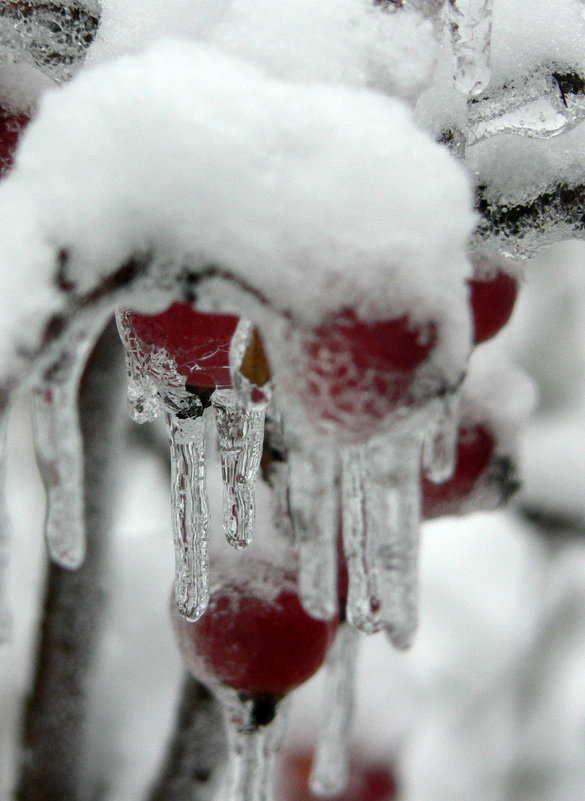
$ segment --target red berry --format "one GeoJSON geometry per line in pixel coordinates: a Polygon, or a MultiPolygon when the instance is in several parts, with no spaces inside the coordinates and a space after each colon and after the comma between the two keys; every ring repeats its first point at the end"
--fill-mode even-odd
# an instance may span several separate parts
{"type": "Polygon", "coordinates": [[[26,126],[29,121],[29,117],[22,113],[14,113],[0,107],[0,177],[5,175],[9,170],[12,165],[13,157],[21,131],[26,126]]]}
{"type": "Polygon", "coordinates": [[[514,307],[518,291],[518,283],[515,278],[501,270],[486,277],[475,277],[469,281],[470,296],[474,333],[474,344],[479,344],[491,338],[500,331],[509,319],[514,307]]]}
{"type": "Polygon", "coordinates": [[[316,328],[304,344],[304,350],[307,357],[307,373],[300,391],[308,411],[318,421],[330,421],[344,429],[358,433],[367,432],[399,407],[414,401],[414,387],[417,368],[427,359],[436,342],[436,328],[431,324],[422,329],[412,326],[406,316],[383,321],[367,322],[359,319],[351,309],[345,309],[335,319],[316,328]]]}
{"type": "MultiPolygon", "coordinates": [[[[331,801],[389,801],[397,797],[397,786],[395,777],[389,767],[383,763],[367,760],[356,753],[350,761],[348,786],[344,793],[331,801]]],[[[322,797],[314,795],[309,788],[309,780],[312,758],[308,752],[288,752],[282,759],[281,766],[278,798],[282,801],[319,801],[322,797]]]]}
{"type": "Polygon", "coordinates": [[[422,511],[424,519],[428,519],[458,512],[462,502],[466,500],[490,464],[494,455],[495,441],[491,433],[484,425],[478,423],[460,428],[458,437],[455,469],[452,477],[443,483],[437,484],[422,476],[422,511]]]}
{"type": "Polygon", "coordinates": [[[254,569],[254,579],[247,581],[236,578],[221,580],[211,589],[208,609],[201,619],[194,622],[176,619],[177,632],[184,657],[192,674],[205,683],[219,683],[247,693],[279,698],[307,680],[319,669],[333,640],[337,625],[337,620],[324,622],[313,619],[303,610],[293,577],[272,566],[258,564],[254,569]]]}
{"type": "Polygon", "coordinates": [[[129,318],[134,333],[142,345],[145,354],[157,349],[165,350],[174,358],[178,372],[187,378],[187,385],[199,387],[230,387],[229,351],[230,343],[238,322],[238,317],[231,315],[209,314],[196,311],[187,303],[173,303],[165,312],[155,315],[131,313],[129,318]]]}

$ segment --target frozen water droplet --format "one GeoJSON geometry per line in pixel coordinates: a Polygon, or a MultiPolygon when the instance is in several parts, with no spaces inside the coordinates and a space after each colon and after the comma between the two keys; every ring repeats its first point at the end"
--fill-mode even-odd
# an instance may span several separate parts
{"type": "Polygon", "coordinates": [[[212,404],[215,410],[224,492],[224,528],[228,542],[237,549],[245,548],[253,539],[255,516],[254,489],[263,447],[265,413],[263,408],[245,408],[233,390],[221,390],[214,393],[212,397],[212,404]]]}
{"type": "Polygon", "coordinates": [[[366,633],[373,633],[383,627],[379,616],[380,604],[378,577],[375,569],[373,552],[374,538],[371,534],[373,529],[369,514],[371,510],[369,479],[367,468],[367,446],[349,446],[341,451],[342,501],[342,523],[344,551],[349,575],[349,585],[346,611],[349,622],[356,628],[366,633]]]}
{"type": "Polygon", "coordinates": [[[303,606],[310,615],[318,619],[330,620],[337,611],[337,559],[336,542],[338,527],[335,481],[336,455],[324,447],[322,451],[304,451],[292,449],[289,455],[289,501],[296,546],[299,554],[299,592],[303,606]]]}
{"type": "Polygon", "coordinates": [[[491,89],[486,97],[478,98],[468,104],[468,121],[467,144],[472,145],[496,135],[507,134],[522,135],[531,138],[550,138],[569,131],[585,119],[585,93],[582,82],[575,74],[552,73],[548,67],[533,71],[529,76],[506,81],[503,86],[491,89]]]}
{"type": "Polygon", "coordinates": [[[272,774],[274,756],[282,746],[286,728],[289,706],[289,697],[275,702],[273,719],[265,723],[257,723],[256,702],[253,698],[242,699],[235,691],[222,686],[217,693],[225,715],[230,759],[228,801],[273,801],[272,774]]]}
{"type": "Polygon", "coordinates": [[[358,647],[358,633],[345,622],[339,626],[334,643],[328,655],[324,668],[325,672],[324,689],[324,718],[315,753],[310,779],[310,785],[312,792],[319,795],[334,796],[341,795],[347,786],[349,767],[349,739],[353,712],[355,688],[355,676],[358,647]]]}
{"type": "Polygon", "coordinates": [[[209,595],[208,568],[208,542],[209,514],[205,474],[205,423],[199,407],[199,416],[193,416],[182,419],[167,412],[166,419],[171,451],[171,499],[175,563],[175,597],[179,611],[187,620],[196,620],[206,611],[209,595]]]}
{"type": "Polygon", "coordinates": [[[47,510],[45,524],[45,534],[50,556],[58,565],[74,570],[82,564],[85,554],[85,543],[83,445],[79,422],[78,395],[80,378],[88,356],[108,317],[102,309],[87,309],[78,314],[57,346],[56,356],[48,367],[33,392],[33,407],[36,457],[47,495],[47,510]]]}
{"type": "Polygon", "coordinates": [[[441,483],[447,481],[452,475],[455,467],[459,417],[460,393],[457,391],[449,394],[440,401],[436,416],[425,436],[423,446],[423,466],[426,476],[435,483],[441,483]]]}
{"type": "Polygon", "coordinates": [[[4,642],[9,638],[11,629],[11,617],[7,592],[10,541],[9,521],[6,500],[6,438],[9,406],[5,403],[0,406],[0,644],[4,642]]]}
{"type": "Polygon", "coordinates": [[[490,58],[493,0],[449,0],[447,6],[454,60],[454,82],[457,90],[468,98],[482,93],[490,82],[490,58]]]}

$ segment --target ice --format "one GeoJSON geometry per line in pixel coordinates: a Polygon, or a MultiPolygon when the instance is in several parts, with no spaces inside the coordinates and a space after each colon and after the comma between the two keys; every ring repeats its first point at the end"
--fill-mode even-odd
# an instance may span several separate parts
{"type": "Polygon", "coordinates": [[[450,478],[455,468],[457,439],[459,420],[460,392],[458,390],[448,394],[438,402],[438,410],[423,441],[423,466],[426,476],[435,483],[442,483],[450,478]]]}
{"type": "Polygon", "coordinates": [[[11,621],[7,590],[10,540],[10,534],[8,512],[6,504],[6,490],[5,486],[6,478],[6,447],[7,427],[9,407],[5,402],[0,408],[0,644],[6,641],[10,633],[11,621]]]}
{"type": "Polygon", "coordinates": [[[265,410],[261,408],[245,408],[234,390],[217,390],[212,397],[212,404],[215,411],[224,491],[224,529],[227,540],[236,549],[245,548],[253,539],[255,519],[254,489],[263,449],[265,410]]]}
{"type": "Polygon", "coordinates": [[[405,648],[409,646],[417,626],[417,573],[420,509],[420,476],[421,438],[419,422],[414,431],[394,436],[380,437],[365,445],[346,448],[342,454],[342,514],[344,547],[349,575],[349,590],[347,604],[347,617],[351,624],[366,634],[385,629],[396,647],[405,648]]]}
{"type": "Polygon", "coordinates": [[[487,138],[502,134],[517,134],[533,138],[550,138],[569,131],[585,119],[585,88],[582,78],[573,73],[541,68],[527,76],[508,81],[502,86],[489,91],[485,97],[472,100],[468,106],[468,120],[467,143],[473,145],[487,138]]]}
{"type": "Polygon", "coordinates": [[[96,34],[101,12],[99,0],[62,0],[58,3],[32,2],[24,0],[17,3],[3,3],[0,16],[0,61],[29,61],[57,81],[68,80],[79,65],[96,34]]]}
{"type": "Polygon", "coordinates": [[[338,629],[335,641],[328,655],[324,668],[325,673],[323,705],[325,713],[315,752],[310,779],[310,785],[312,792],[318,795],[337,796],[342,794],[347,785],[349,764],[349,744],[353,711],[359,634],[349,625],[343,622],[338,629]]]}
{"type": "Polygon", "coordinates": [[[267,711],[261,708],[270,702],[259,702],[253,698],[244,698],[229,688],[221,687],[217,693],[225,715],[230,760],[228,801],[273,801],[272,772],[274,757],[282,746],[286,727],[289,705],[288,698],[273,703],[274,707],[268,713],[274,716],[266,722],[259,718],[267,711]]]}
{"type": "Polygon", "coordinates": [[[484,91],[490,80],[490,56],[493,0],[449,0],[447,6],[454,60],[454,81],[456,89],[466,97],[472,97],[484,91]]]}
{"type": "Polygon", "coordinates": [[[127,375],[127,396],[128,406],[132,419],[137,423],[141,424],[152,421],[157,418],[160,412],[160,401],[155,383],[145,371],[140,369],[132,354],[125,347],[125,356],[127,375]]]}
{"type": "Polygon", "coordinates": [[[263,345],[258,332],[250,321],[241,318],[231,339],[229,352],[230,374],[232,385],[241,403],[245,406],[260,409],[265,407],[271,398],[272,390],[268,365],[265,357],[263,345]]]}
{"type": "Polygon", "coordinates": [[[420,12],[426,17],[433,18],[440,14],[441,10],[444,6],[445,0],[409,0],[408,4],[420,12]]]}
{"type": "Polygon", "coordinates": [[[33,409],[36,457],[47,495],[47,507],[45,525],[45,535],[50,556],[58,564],[65,568],[76,569],[82,564],[85,554],[85,545],[83,444],[80,430],[78,406],[79,381],[88,356],[109,315],[109,311],[98,307],[80,310],[61,341],[56,344],[56,352],[50,355],[51,360],[33,390],[33,409]]]}
{"type": "Polygon", "coordinates": [[[289,452],[289,502],[296,546],[299,557],[299,591],[303,607],[314,618],[326,620],[331,619],[338,610],[337,587],[337,548],[338,522],[335,453],[325,447],[321,451],[293,449],[289,452]]]}
{"type": "Polygon", "coordinates": [[[187,620],[196,620],[206,611],[209,595],[208,564],[208,546],[209,514],[205,474],[205,424],[201,408],[194,407],[192,416],[182,418],[169,412],[165,413],[171,449],[171,496],[173,531],[175,555],[175,596],[179,611],[187,620]]]}

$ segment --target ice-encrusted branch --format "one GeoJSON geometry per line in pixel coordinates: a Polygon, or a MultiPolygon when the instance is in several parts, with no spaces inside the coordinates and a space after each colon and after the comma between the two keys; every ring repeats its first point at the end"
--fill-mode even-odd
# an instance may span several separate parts
{"type": "Polygon", "coordinates": [[[209,801],[218,771],[224,764],[226,756],[226,742],[221,711],[215,698],[206,687],[187,674],[183,681],[174,728],[160,773],[147,797],[147,801],[209,801]]]}
{"type": "Polygon", "coordinates": [[[84,728],[91,667],[99,641],[100,618],[103,604],[102,575],[111,519],[114,457],[124,415],[123,392],[124,372],[122,355],[114,325],[110,325],[100,339],[89,361],[82,379],[80,395],[80,417],[85,453],[92,456],[86,460],[85,479],[85,513],[88,538],[86,562],[78,571],[73,572],[53,564],[49,566],[38,642],[36,667],[24,715],[20,767],[15,797],[19,801],[78,801],[81,797],[80,779],[83,765],[84,728]]]}

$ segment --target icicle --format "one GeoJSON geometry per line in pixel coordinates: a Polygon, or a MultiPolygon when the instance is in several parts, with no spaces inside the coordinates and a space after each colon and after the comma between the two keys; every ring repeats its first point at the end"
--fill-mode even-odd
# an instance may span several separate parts
{"type": "Polygon", "coordinates": [[[522,135],[531,138],[550,138],[570,131],[585,119],[585,95],[582,82],[578,75],[553,73],[548,65],[532,72],[529,76],[507,80],[503,86],[491,88],[488,96],[475,100],[468,104],[468,115],[467,144],[471,146],[493,136],[504,134],[522,135]]]}
{"type": "Polygon", "coordinates": [[[172,519],[175,554],[175,596],[179,611],[187,620],[197,620],[207,608],[209,594],[208,571],[208,542],[209,514],[205,476],[205,420],[201,414],[181,419],[167,411],[166,418],[171,454],[172,519]]]}
{"type": "Polygon", "coordinates": [[[337,611],[337,557],[336,544],[338,524],[335,483],[335,455],[324,448],[321,452],[292,450],[289,455],[289,501],[296,546],[299,554],[299,592],[303,606],[312,617],[325,620],[331,619],[337,611]]]}
{"type": "Polygon", "coordinates": [[[369,507],[368,498],[368,476],[366,464],[367,457],[366,446],[349,446],[341,452],[342,500],[342,522],[344,551],[349,575],[349,586],[347,602],[347,618],[354,627],[365,633],[373,633],[383,627],[379,615],[380,605],[379,590],[373,552],[374,539],[368,516],[369,507]]]}
{"type": "Polygon", "coordinates": [[[423,466],[426,476],[435,483],[441,483],[448,480],[452,476],[455,466],[459,417],[460,391],[451,393],[441,400],[437,415],[424,439],[423,446],[423,466]]]}
{"type": "Polygon", "coordinates": [[[274,716],[270,722],[260,724],[256,719],[256,702],[252,699],[242,699],[235,691],[222,687],[217,693],[223,708],[228,736],[228,743],[230,760],[228,801],[273,801],[272,770],[275,755],[281,748],[285,733],[290,699],[286,698],[275,703],[274,716]]]}
{"type": "Polygon", "coordinates": [[[157,418],[160,412],[160,402],[155,383],[137,364],[131,352],[125,348],[125,355],[127,374],[127,396],[128,406],[132,419],[139,424],[150,422],[157,418]]]}
{"type": "Polygon", "coordinates": [[[79,423],[78,404],[79,381],[88,356],[109,315],[100,309],[87,309],[79,313],[59,347],[58,355],[33,392],[33,403],[36,456],[47,494],[47,510],[45,524],[45,534],[50,555],[55,562],[65,568],[75,569],[82,564],[85,554],[85,535],[83,467],[83,445],[79,423]]]}
{"type": "Polygon", "coordinates": [[[228,542],[237,549],[245,548],[253,539],[255,515],[254,489],[263,449],[264,427],[265,412],[263,408],[247,408],[243,406],[234,390],[221,390],[213,393],[212,402],[216,416],[222,474],[224,485],[224,528],[228,542]]]}
{"type": "Polygon", "coordinates": [[[9,521],[6,499],[6,442],[8,415],[9,408],[6,402],[0,406],[0,644],[8,639],[11,629],[11,617],[7,593],[10,538],[9,521]]]}
{"type": "Polygon", "coordinates": [[[310,779],[310,788],[316,795],[339,796],[346,789],[349,769],[349,751],[350,731],[354,704],[355,674],[358,646],[358,634],[346,622],[339,626],[334,644],[329,653],[325,665],[324,718],[315,753],[310,779]]]}
{"type": "Polygon", "coordinates": [[[411,645],[418,623],[418,568],[420,509],[420,481],[421,435],[411,433],[391,440],[386,447],[391,448],[391,457],[394,464],[387,498],[389,515],[387,535],[377,551],[377,564],[381,574],[381,616],[384,622],[384,627],[391,641],[397,648],[404,649],[411,645]]]}
{"type": "Polygon", "coordinates": [[[473,97],[485,91],[490,79],[490,55],[493,0],[448,0],[448,11],[454,60],[454,80],[457,90],[467,97],[473,97]]]}

